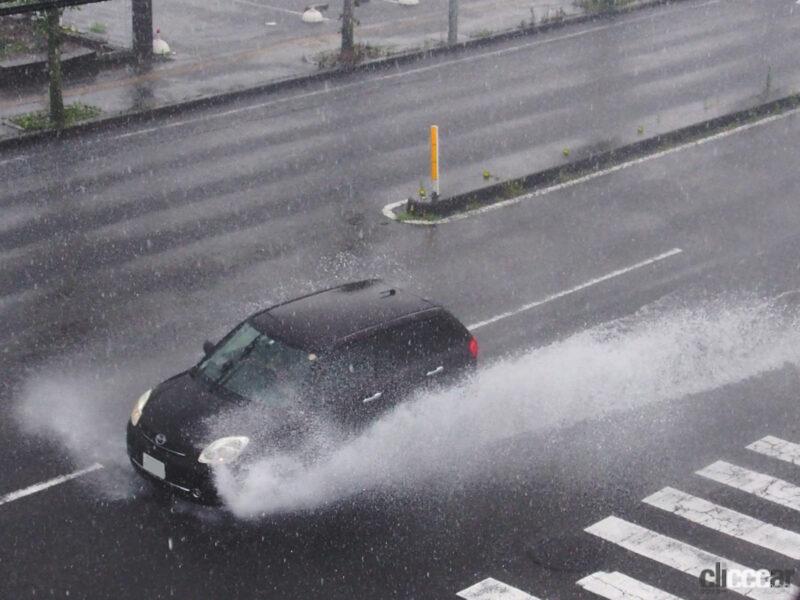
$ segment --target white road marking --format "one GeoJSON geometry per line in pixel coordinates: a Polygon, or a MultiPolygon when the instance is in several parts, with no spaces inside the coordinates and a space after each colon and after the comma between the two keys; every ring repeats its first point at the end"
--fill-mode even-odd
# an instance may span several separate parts
{"type": "Polygon", "coordinates": [[[761,454],[800,466],[800,444],[789,442],[773,436],[767,436],[747,446],[747,448],[761,454]]]}
{"type": "MultiPolygon", "coordinates": [[[[461,212],[441,219],[433,220],[403,219],[404,224],[431,226],[453,222],[468,218],[513,205],[571,187],[641,164],[725,138],[745,131],[796,115],[800,109],[793,109],[786,112],[768,117],[730,129],[721,132],[708,137],[683,144],[662,151],[625,162],[569,181],[544,188],[513,198],[488,205],[477,209],[461,212]]],[[[382,208],[383,215],[390,219],[397,220],[394,210],[406,204],[404,200],[388,204],[382,208]]]]}
{"type": "Polygon", "coordinates": [[[0,166],[15,162],[23,161],[27,159],[27,155],[23,155],[21,156],[15,157],[13,158],[0,161],[0,166]]]}
{"type": "Polygon", "coordinates": [[[639,581],[619,572],[604,572],[600,571],[592,574],[578,581],[577,584],[590,592],[611,600],[683,600],[678,597],[639,581]]]}
{"type": "Polygon", "coordinates": [[[764,522],[752,517],[710,502],[703,499],[670,487],[666,487],[643,500],[643,502],[672,513],[698,524],[784,555],[795,560],[800,560],[800,534],[764,522]]]}
{"type": "MultiPolygon", "coordinates": [[[[728,570],[739,569],[744,570],[750,568],[669,537],[616,517],[611,516],[589,527],[585,531],[647,558],[698,578],[704,570],[713,569],[717,563],[723,563],[728,570]]],[[[783,588],[731,588],[732,591],[756,600],[792,600],[800,589],[794,586],[783,588]]]]}
{"type": "Polygon", "coordinates": [[[539,600],[539,599],[513,587],[492,578],[488,578],[476,584],[457,593],[457,596],[466,600],[539,600]]]}
{"type": "MultiPolygon", "coordinates": [[[[431,65],[356,81],[292,96],[238,108],[218,113],[173,122],[167,125],[159,126],[108,137],[102,139],[124,139],[164,129],[177,127],[198,122],[208,121],[248,111],[258,110],[289,102],[293,102],[352,88],[395,79],[427,72],[452,65],[474,62],[493,58],[531,48],[580,37],[631,24],[652,19],[652,15],[645,15],[637,18],[632,18],[563,35],[484,53],[456,58],[431,65]]],[[[693,5],[692,9],[719,3],[719,0],[711,0],[705,3],[693,5]]],[[[681,7],[674,10],[681,10],[687,7],[681,7]]]]}
{"type": "Polygon", "coordinates": [[[786,481],[761,473],[753,471],[722,461],[718,461],[696,472],[698,475],[729,486],[794,510],[800,511],[800,488],[786,481]]]}
{"type": "Polygon", "coordinates": [[[60,476],[47,481],[30,486],[21,490],[15,491],[0,497],[0,506],[19,499],[39,492],[103,468],[103,464],[95,463],[93,465],[66,475],[60,476]]]}
{"type": "MultiPolygon", "coordinates": [[[[280,12],[297,16],[302,16],[303,12],[283,8],[265,4],[254,2],[250,2],[246,0],[232,0],[239,4],[280,12]]],[[[325,18],[325,20],[331,20],[326,18],[325,18]]]]}
{"type": "Polygon", "coordinates": [[[551,295],[539,300],[523,305],[513,310],[502,313],[490,318],[468,326],[467,329],[474,330],[496,322],[569,295],[592,286],[666,259],[683,252],[680,248],[673,248],[671,250],[629,266],[617,270],[597,278],[592,279],[577,286],[551,295]]]}

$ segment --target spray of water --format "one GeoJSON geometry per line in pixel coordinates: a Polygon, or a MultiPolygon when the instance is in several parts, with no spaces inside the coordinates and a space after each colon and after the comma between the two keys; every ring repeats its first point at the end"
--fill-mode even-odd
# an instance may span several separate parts
{"type": "Polygon", "coordinates": [[[493,448],[510,436],[525,435],[622,410],[720,387],[798,360],[800,336],[796,311],[785,303],[753,299],[734,302],[717,300],[690,307],[651,307],[629,318],[579,333],[567,339],[484,368],[475,378],[458,387],[424,395],[398,408],[323,459],[309,464],[293,453],[275,453],[255,458],[235,476],[224,468],[217,473],[217,484],[228,506],[237,516],[250,517],[268,513],[317,508],[366,490],[380,492],[460,485],[485,469],[503,469],[493,448]]]}
{"type": "MultiPolygon", "coordinates": [[[[233,473],[223,468],[216,473],[218,489],[231,511],[242,518],[323,507],[367,490],[374,494],[432,489],[468,483],[479,474],[504,468],[502,454],[492,451],[508,437],[531,434],[583,420],[719,387],[798,361],[800,354],[799,310],[792,301],[740,298],[681,303],[670,300],[647,308],[630,317],[588,330],[544,347],[482,367],[472,379],[457,387],[421,395],[397,407],[357,436],[342,441],[340,432],[319,423],[304,447],[283,448],[249,458],[233,473]]],[[[78,465],[97,460],[118,470],[120,475],[105,482],[112,497],[131,493],[131,479],[124,448],[124,426],[132,400],[141,393],[143,382],[156,380],[163,366],[155,356],[150,363],[118,369],[54,367],[29,380],[17,398],[15,416],[25,430],[62,443],[78,465]]],[[[249,410],[242,415],[225,414],[209,426],[227,434],[239,418],[250,425],[273,417],[249,410]]]]}

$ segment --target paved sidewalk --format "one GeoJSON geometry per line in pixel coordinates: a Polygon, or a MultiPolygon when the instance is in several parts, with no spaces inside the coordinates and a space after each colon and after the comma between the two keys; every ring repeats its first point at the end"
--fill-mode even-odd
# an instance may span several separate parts
{"type": "MultiPolygon", "coordinates": [[[[326,20],[318,24],[305,24],[300,18],[307,4],[298,0],[239,0],[206,2],[199,0],[155,1],[154,27],[159,28],[174,53],[168,60],[156,62],[149,70],[138,70],[133,67],[118,67],[93,76],[65,82],[65,98],[68,102],[78,100],[101,107],[106,115],[141,109],[247,88],[284,78],[311,74],[319,70],[314,59],[317,54],[337,49],[339,40],[341,0],[334,0],[324,12],[326,20]]],[[[402,6],[395,0],[363,0],[355,13],[360,22],[356,29],[357,41],[369,43],[393,52],[435,45],[447,39],[447,0],[421,0],[418,6],[402,6]]],[[[529,24],[533,16],[539,22],[558,13],[577,14],[581,10],[570,0],[460,0],[460,40],[464,41],[529,24]]],[[[64,23],[85,31],[98,24],[106,29],[105,37],[114,45],[130,47],[130,0],[111,0],[65,12],[64,23]]],[[[39,83],[19,89],[0,89],[0,119],[45,107],[46,85],[39,83]]],[[[0,126],[0,137],[16,135],[17,131],[4,124],[0,126]]]]}

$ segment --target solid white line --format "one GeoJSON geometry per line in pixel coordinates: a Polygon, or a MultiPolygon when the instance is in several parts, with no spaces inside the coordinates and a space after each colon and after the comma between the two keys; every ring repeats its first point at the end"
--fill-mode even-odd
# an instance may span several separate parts
{"type": "Polygon", "coordinates": [[[800,560],[800,534],[778,527],[673,488],[667,487],[644,499],[643,502],[672,513],[698,524],[781,554],[796,560],[800,560]]]}
{"type": "Polygon", "coordinates": [[[619,572],[604,572],[600,571],[592,574],[578,581],[577,584],[590,592],[611,600],[683,600],[678,597],[639,581],[619,572]]]}
{"type": "Polygon", "coordinates": [[[747,448],[761,454],[800,466],[800,444],[789,442],[773,436],[767,436],[747,446],[747,448]]]}
{"type": "MultiPolygon", "coordinates": [[[[611,516],[589,527],[585,531],[624,548],[630,551],[697,578],[707,569],[714,569],[717,563],[723,563],[728,570],[739,569],[743,570],[749,568],[732,561],[616,517],[611,516]]],[[[800,589],[794,586],[783,588],[731,588],[729,590],[757,600],[792,600],[800,589]]]]}
{"type": "Polygon", "coordinates": [[[0,497],[0,505],[6,504],[19,499],[39,492],[103,468],[103,464],[95,463],[88,467],[69,474],[60,476],[47,481],[30,486],[21,490],[15,491],[0,497]]]}
{"type": "MultiPolygon", "coordinates": [[[[159,127],[154,127],[109,137],[103,139],[122,139],[144,134],[162,129],[171,128],[198,122],[207,121],[248,111],[258,110],[288,102],[294,102],[304,99],[336,92],[347,89],[419,74],[443,68],[452,65],[474,62],[493,58],[527,49],[550,44],[612,29],[652,19],[653,15],[644,15],[559,36],[484,53],[456,58],[431,65],[356,81],[292,96],[238,108],[223,112],[175,122],[159,127]]],[[[692,9],[699,8],[713,4],[717,4],[720,0],[710,0],[709,2],[693,5],[692,9]]],[[[687,7],[681,7],[674,10],[682,10],[687,7]]],[[[671,10],[662,14],[670,14],[671,10]]]]}
{"type": "Polygon", "coordinates": [[[553,294],[542,299],[521,306],[513,310],[505,312],[485,320],[468,326],[467,328],[471,330],[477,329],[501,320],[507,318],[566,296],[600,283],[620,276],[676,255],[682,253],[681,248],[673,248],[671,250],[629,266],[617,270],[597,278],[590,280],[572,288],[553,294]]]}
{"type": "MultiPolygon", "coordinates": [[[[453,222],[468,218],[513,205],[571,187],[641,164],[725,138],[742,132],[793,116],[798,113],[800,109],[793,109],[784,113],[768,117],[721,132],[708,137],[693,141],[635,159],[559,184],[537,190],[533,192],[495,203],[473,210],[462,212],[445,218],[432,220],[404,219],[403,224],[431,226],[453,222]]],[[[407,202],[404,200],[388,204],[382,209],[382,213],[388,218],[397,220],[394,210],[407,202]]]]}
{"type": "Polygon", "coordinates": [[[457,593],[457,596],[466,600],[539,600],[539,599],[513,587],[492,578],[488,578],[476,584],[457,593]]]}
{"type": "Polygon", "coordinates": [[[753,471],[722,461],[718,461],[696,472],[701,476],[748,493],[794,510],[800,511],[800,488],[786,481],[761,473],[753,471]]]}

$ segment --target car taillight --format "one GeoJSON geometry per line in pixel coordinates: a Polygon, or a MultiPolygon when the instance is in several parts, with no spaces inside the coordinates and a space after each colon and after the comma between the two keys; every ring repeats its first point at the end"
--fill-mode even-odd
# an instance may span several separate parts
{"type": "Polygon", "coordinates": [[[479,349],[478,343],[475,337],[471,337],[469,343],[468,348],[471,355],[475,360],[478,357],[479,349]]]}

